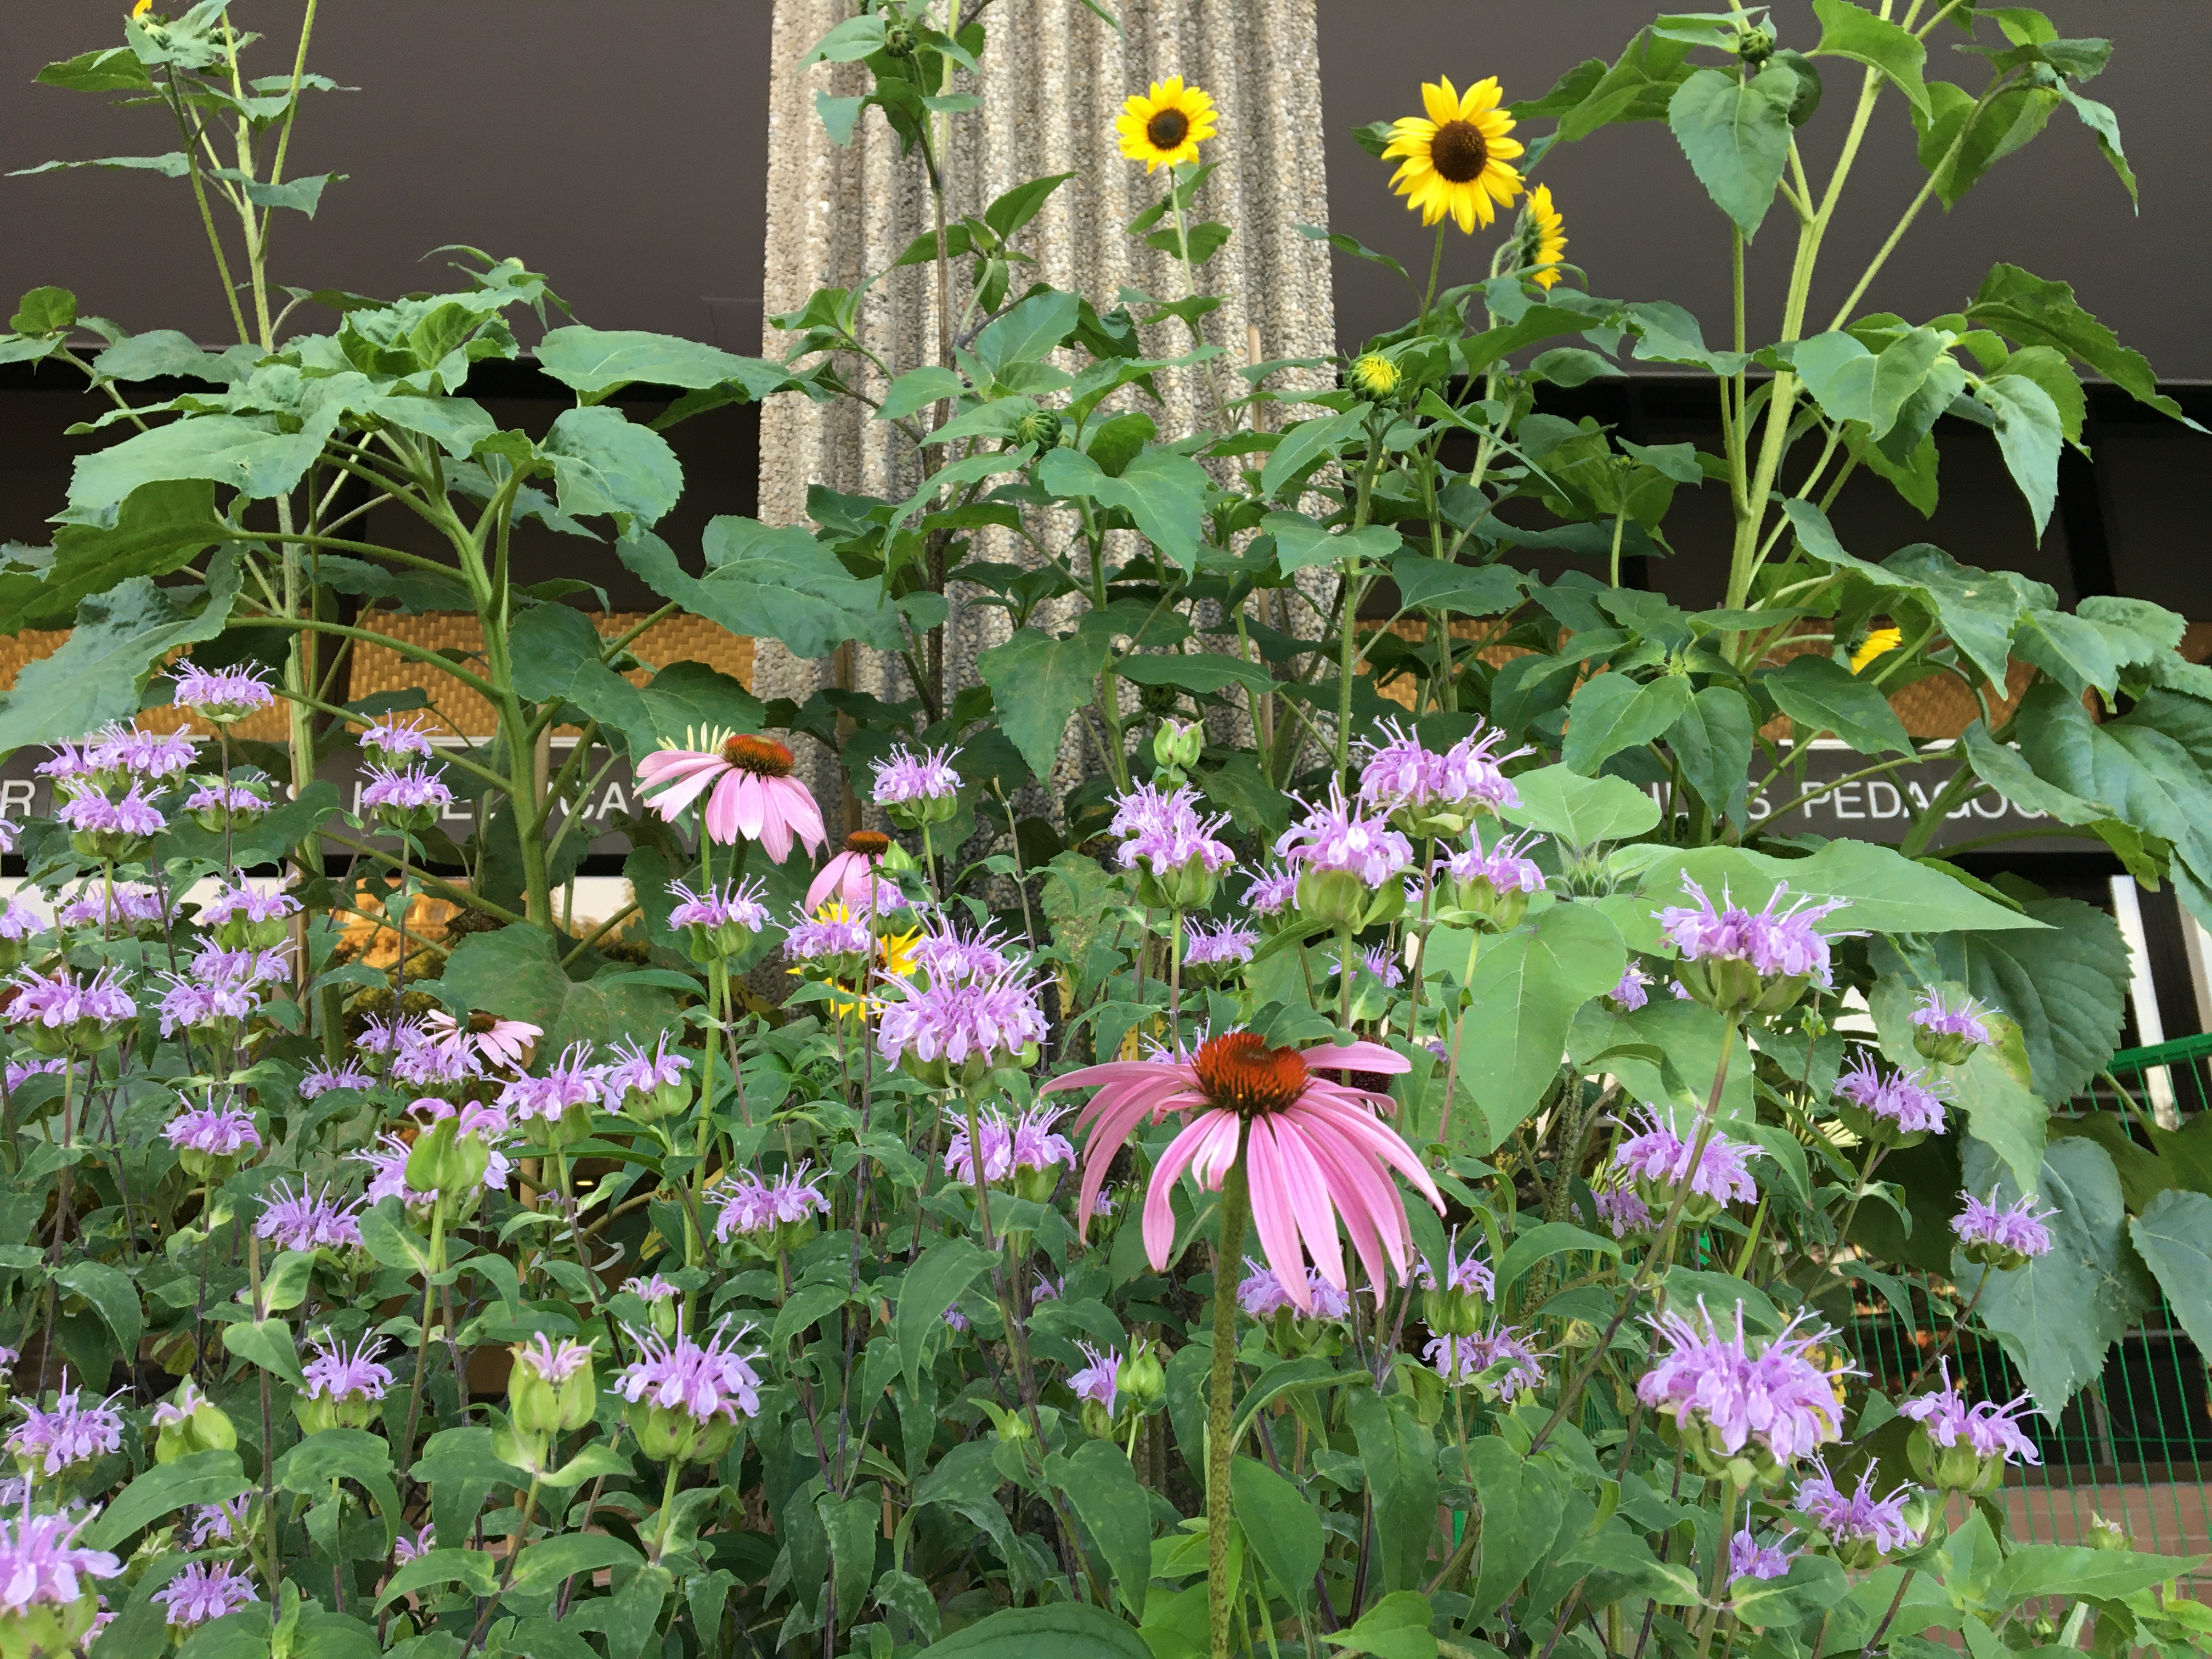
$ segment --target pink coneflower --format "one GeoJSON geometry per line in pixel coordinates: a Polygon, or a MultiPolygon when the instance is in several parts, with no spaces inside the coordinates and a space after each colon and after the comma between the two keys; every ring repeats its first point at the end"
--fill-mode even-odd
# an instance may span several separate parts
{"type": "Polygon", "coordinates": [[[251,1578],[228,1563],[205,1564],[193,1561],[152,1593],[150,1598],[167,1607],[167,1624],[174,1630],[191,1629],[260,1601],[251,1578]]]}
{"type": "Polygon", "coordinates": [[[11,1522],[0,1519],[0,1613],[21,1614],[38,1606],[68,1607],[80,1601],[87,1589],[82,1579],[118,1577],[123,1565],[112,1553],[76,1547],[73,1540],[99,1511],[90,1509],[70,1514],[24,1514],[11,1522]]]}
{"type": "Polygon", "coordinates": [[[1323,1320],[1341,1320],[1349,1316],[1352,1302],[1349,1292],[1329,1284],[1316,1269],[1308,1268],[1305,1274],[1309,1302],[1301,1309],[1273,1270],[1248,1256],[1243,1259],[1246,1273],[1237,1288],[1238,1303],[1248,1316],[1262,1321],[1285,1309],[1297,1310],[1303,1316],[1323,1320]]]}
{"type": "Polygon", "coordinates": [[[520,1067],[543,1032],[543,1028],[523,1020],[501,1018],[484,1012],[473,1012],[460,1020],[442,1009],[432,1009],[424,1015],[425,1030],[433,1046],[449,1055],[470,1051],[489,1065],[520,1067]]]}
{"type": "Polygon", "coordinates": [[[2043,1224],[2058,1212],[2057,1209],[2040,1209],[2033,1194],[2024,1195],[2011,1207],[2002,1207],[1962,1192],[1964,1207],[1952,1223],[1952,1230],[1971,1257],[1977,1249],[2032,1259],[2048,1254],[2053,1243],[2049,1229],[2043,1224]]]}
{"type": "Polygon", "coordinates": [[[2040,1464],[2039,1451],[2014,1419],[2032,1405],[2025,1394],[2000,1407],[1985,1400],[1968,1407],[1963,1394],[1963,1382],[1954,1385],[1949,1378],[1947,1358],[1941,1364],[1942,1390],[1910,1400],[1899,1407],[1900,1414],[1923,1424],[1935,1444],[1948,1449],[1963,1439],[1978,1458],[2002,1455],[2005,1462],[2040,1464]]]}
{"type": "Polygon", "coordinates": [[[1834,1086],[1833,1094],[1903,1134],[1941,1133],[1946,1122],[1941,1086],[1924,1068],[1906,1072],[1900,1069],[1883,1077],[1869,1053],[1861,1049],[1852,1066],[1844,1069],[1834,1086]]]}
{"type": "Polygon", "coordinates": [[[706,833],[715,843],[728,844],[742,836],[759,842],[774,862],[781,863],[788,857],[795,840],[817,852],[828,840],[819,809],[805,784],[793,775],[796,760],[788,747],[768,738],[752,735],[730,735],[713,742],[705,749],[665,748],[640,760],[635,773],[651,808],[670,823],[703,793],[708,796],[702,816],[706,833]]]}
{"type": "Polygon", "coordinates": [[[842,904],[848,916],[883,915],[903,908],[908,901],[897,884],[880,876],[880,863],[891,847],[890,837],[878,831],[860,830],[848,835],[843,849],[827,861],[809,886],[802,908],[811,915],[832,902],[842,904]]]}
{"type": "Polygon", "coordinates": [[[1920,1535],[1903,1513],[1912,1490],[1902,1485],[1884,1498],[1875,1499],[1871,1492],[1872,1467],[1863,1473],[1856,1490],[1848,1495],[1838,1487],[1824,1464],[1816,1464],[1813,1472],[1802,1479],[1792,1499],[1792,1506],[1808,1519],[1839,1548],[1870,1542],[1879,1553],[1888,1553],[1917,1544],[1920,1535]]]}
{"type": "Polygon", "coordinates": [[[1411,1069],[1409,1060],[1375,1043],[1270,1049],[1255,1032],[1234,1032],[1208,1040],[1188,1059],[1109,1062],[1079,1070],[1047,1085],[1047,1091],[1103,1085],[1076,1120],[1089,1133],[1077,1207],[1084,1225],[1109,1164],[1139,1122],[1184,1110],[1196,1114],[1161,1157],[1146,1200],[1142,1230],[1149,1259],[1164,1270],[1175,1233],[1170,1194],[1187,1167],[1205,1190],[1219,1191],[1249,1127],[1244,1152],[1252,1214],[1262,1254],[1302,1311],[1312,1306],[1304,1267],[1308,1252],[1328,1284],[1345,1290],[1348,1282],[1336,1225],[1340,1215],[1372,1285],[1386,1282],[1386,1265],[1403,1281],[1413,1254],[1409,1223],[1389,1172],[1394,1168],[1441,1212],[1444,1204],[1425,1166],[1378,1114],[1395,1109],[1390,1099],[1324,1077],[1315,1067],[1394,1075],[1411,1069]]]}
{"type": "Polygon", "coordinates": [[[275,696],[262,676],[268,671],[236,665],[214,670],[202,669],[187,659],[173,671],[174,707],[185,708],[217,725],[227,725],[272,705],[275,696]]]}
{"type": "Polygon", "coordinates": [[[1847,1372],[1824,1370],[1808,1356],[1833,1334],[1820,1328],[1800,1332],[1807,1316],[1799,1315],[1754,1353],[1744,1336],[1741,1304],[1737,1304],[1733,1334],[1723,1336],[1700,1300],[1695,1322],[1671,1310],[1646,1322],[1670,1346],[1636,1385],[1642,1403],[1672,1416],[1685,1431],[1697,1420],[1705,1424],[1711,1450],[1733,1457],[1754,1442],[1780,1464],[1812,1453],[1821,1443],[1838,1438],[1842,1410],[1832,1385],[1833,1377],[1847,1372]]]}
{"type": "Polygon", "coordinates": [[[1500,1401],[1510,1403],[1518,1394],[1540,1387],[1545,1379],[1540,1358],[1514,1328],[1493,1325],[1489,1331],[1460,1337],[1447,1335],[1433,1338],[1423,1352],[1446,1382],[1470,1385],[1496,1367],[1504,1366],[1485,1385],[1500,1401]]]}
{"type": "Polygon", "coordinates": [[[1250,962],[1260,939],[1257,933],[1229,920],[1212,927],[1195,920],[1187,922],[1183,963],[1188,966],[1236,965],[1250,962]]]}
{"type": "Polygon", "coordinates": [[[361,1245],[358,1216],[361,1200],[341,1201],[331,1199],[327,1184],[320,1192],[310,1194],[303,1180],[297,1194],[279,1181],[264,1190],[264,1209],[254,1228],[258,1237],[272,1241],[287,1250],[307,1250],[322,1247],[348,1249],[361,1245]]]}
{"type": "Polygon", "coordinates": [[[942,799],[957,794],[962,780],[949,762],[961,751],[957,748],[924,750],[918,754],[903,745],[895,746],[884,757],[870,762],[874,778],[872,799],[878,805],[903,805],[915,801],[942,799]]]}

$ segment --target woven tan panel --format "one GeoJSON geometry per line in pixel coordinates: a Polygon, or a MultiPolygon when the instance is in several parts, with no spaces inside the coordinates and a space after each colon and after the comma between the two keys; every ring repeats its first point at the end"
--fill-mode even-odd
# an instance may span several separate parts
{"type": "MultiPolygon", "coordinates": [[[[31,663],[53,654],[69,637],[69,630],[26,631],[12,638],[0,638],[0,690],[12,689],[20,672],[31,663]]],[[[286,713],[281,705],[252,715],[232,727],[234,733],[242,738],[281,743],[286,740],[289,730],[286,713]]],[[[143,729],[161,732],[172,732],[191,721],[188,713],[164,708],[143,711],[137,722],[143,729]]],[[[182,653],[172,653],[171,661],[182,653]]]]}

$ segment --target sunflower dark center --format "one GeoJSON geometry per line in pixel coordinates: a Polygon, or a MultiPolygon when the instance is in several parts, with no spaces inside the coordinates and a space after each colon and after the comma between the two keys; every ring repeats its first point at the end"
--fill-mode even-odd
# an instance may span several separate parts
{"type": "Polygon", "coordinates": [[[1179,109],[1163,109],[1154,113],[1146,125],[1146,138],[1156,149],[1171,150],[1182,144],[1190,129],[1190,122],[1186,114],[1179,109]]]}
{"type": "Polygon", "coordinates": [[[1303,1093],[1310,1075],[1303,1056],[1292,1048],[1268,1048],[1255,1032],[1235,1032],[1202,1043],[1192,1064],[1202,1087],[1212,1103],[1247,1117],[1282,1111],[1303,1093]]]}
{"type": "Polygon", "coordinates": [[[763,776],[781,777],[790,775],[795,765],[793,752],[781,744],[754,735],[736,735],[726,739],[721,746],[722,757],[732,766],[763,776]]]}
{"type": "Polygon", "coordinates": [[[490,1033],[498,1023],[496,1017],[487,1012],[476,1012],[471,1013],[466,1023],[466,1029],[471,1034],[480,1035],[490,1033]]]}
{"type": "Polygon", "coordinates": [[[1430,161],[1435,171],[1447,181],[1456,184],[1470,183],[1480,176],[1489,159],[1486,139],[1473,121],[1455,119],[1441,125],[1431,142],[1430,161]]]}
{"type": "Polygon", "coordinates": [[[851,833],[846,839],[846,851],[872,858],[879,858],[887,853],[891,843],[889,836],[878,832],[861,830],[851,833]]]}

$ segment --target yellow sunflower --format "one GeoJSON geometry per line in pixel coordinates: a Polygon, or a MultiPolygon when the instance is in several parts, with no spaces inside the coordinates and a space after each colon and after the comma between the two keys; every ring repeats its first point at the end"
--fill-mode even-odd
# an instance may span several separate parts
{"type": "Polygon", "coordinates": [[[1502,96],[1497,78],[1489,76],[1460,94],[1448,78],[1422,87],[1427,118],[1402,117],[1394,123],[1383,159],[1402,159],[1392,186],[1421,213],[1424,225],[1435,225],[1449,214],[1465,234],[1492,223],[1498,205],[1510,206],[1522,189],[1520,175],[1508,162],[1523,153],[1523,146],[1506,136],[1516,124],[1497,108],[1502,96]]]}
{"type": "Polygon", "coordinates": [[[1850,671],[1855,675],[1876,659],[1901,647],[1903,641],[1902,629],[1893,627],[1872,629],[1851,653],[1849,661],[1850,671]]]}
{"type": "MultiPolygon", "coordinates": [[[[877,937],[875,970],[880,977],[910,978],[915,969],[914,948],[922,936],[919,928],[902,933],[886,933],[877,937]]],[[[846,906],[840,901],[831,901],[817,908],[815,921],[842,923],[853,919],[846,906]]],[[[842,1019],[858,1006],[854,1000],[832,998],[830,1005],[834,1017],[842,1019]]],[[[803,976],[806,969],[801,965],[787,969],[790,975],[803,976]]],[[[869,998],[869,1007],[876,1006],[877,999],[869,998]]]]}
{"type": "Polygon", "coordinates": [[[1563,232],[1563,218],[1554,207],[1548,185],[1541,185],[1531,191],[1523,204],[1523,219],[1518,274],[1547,289],[1560,279],[1559,262],[1568,242],[1563,232]]]}
{"type": "Polygon", "coordinates": [[[1158,167],[1198,161],[1198,143],[1216,136],[1216,108],[1209,94],[1195,86],[1187,87],[1180,76],[1152,83],[1146,94],[1128,97],[1115,123],[1122,156],[1145,161],[1148,174],[1158,167]]]}

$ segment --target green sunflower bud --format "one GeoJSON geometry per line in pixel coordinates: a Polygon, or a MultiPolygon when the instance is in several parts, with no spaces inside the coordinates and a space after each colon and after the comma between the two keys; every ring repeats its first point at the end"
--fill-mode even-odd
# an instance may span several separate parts
{"type": "Polygon", "coordinates": [[[1380,353],[1369,352],[1356,357],[1350,368],[1347,378],[1353,389],[1370,399],[1379,401],[1395,397],[1401,387],[1404,376],[1396,362],[1380,353]]]}
{"type": "Polygon", "coordinates": [[[1036,409],[1018,417],[1012,427],[1012,435],[1017,444],[1034,444],[1041,452],[1057,447],[1061,435],[1063,425],[1060,416],[1050,410],[1036,409]]]}

